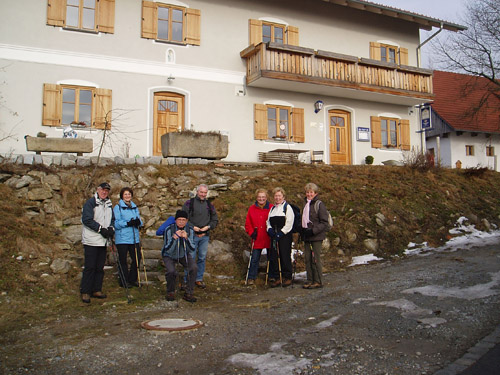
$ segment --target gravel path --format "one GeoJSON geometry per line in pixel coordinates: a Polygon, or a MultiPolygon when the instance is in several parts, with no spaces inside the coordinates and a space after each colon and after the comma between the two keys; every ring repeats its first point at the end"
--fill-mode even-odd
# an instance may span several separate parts
{"type": "Polygon", "coordinates": [[[234,286],[232,294],[216,302],[203,301],[203,291],[196,291],[200,301],[194,305],[183,301],[168,302],[162,301],[130,313],[121,313],[117,309],[93,318],[61,317],[58,322],[44,323],[19,332],[6,348],[0,349],[0,369],[6,374],[217,374],[406,374],[433,374],[461,357],[480,340],[496,329],[500,323],[500,243],[449,251],[432,251],[411,257],[351,268],[347,271],[325,275],[325,288],[305,291],[298,283],[292,288],[274,288],[234,286]],[[194,318],[206,324],[200,329],[178,333],[156,333],[142,329],[140,323],[147,320],[165,318],[194,318]]]}

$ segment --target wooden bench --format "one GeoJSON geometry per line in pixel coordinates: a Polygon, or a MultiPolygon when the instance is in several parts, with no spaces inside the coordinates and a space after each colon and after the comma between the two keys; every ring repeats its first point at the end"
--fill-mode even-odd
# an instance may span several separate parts
{"type": "Polygon", "coordinates": [[[281,152],[272,151],[268,152],[258,152],[258,160],[261,162],[270,162],[287,163],[291,163],[298,162],[298,154],[294,153],[289,153],[281,152]]]}
{"type": "Polygon", "coordinates": [[[93,150],[93,139],[87,138],[60,138],[38,137],[25,136],[27,151],[33,151],[40,155],[43,152],[70,153],[75,153],[79,156],[81,156],[85,153],[91,153],[93,150]]]}
{"type": "Polygon", "coordinates": [[[320,163],[324,163],[324,153],[323,151],[319,151],[311,150],[310,155],[311,164],[320,163]]]}

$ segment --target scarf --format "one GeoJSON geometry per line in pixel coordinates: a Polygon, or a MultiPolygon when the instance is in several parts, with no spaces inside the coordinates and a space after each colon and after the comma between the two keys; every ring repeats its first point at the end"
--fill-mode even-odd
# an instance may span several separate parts
{"type": "Polygon", "coordinates": [[[307,200],[307,202],[304,208],[302,216],[302,226],[303,228],[307,228],[308,227],[307,224],[311,221],[309,220],[310,206],[311,200],[307,200]]]}

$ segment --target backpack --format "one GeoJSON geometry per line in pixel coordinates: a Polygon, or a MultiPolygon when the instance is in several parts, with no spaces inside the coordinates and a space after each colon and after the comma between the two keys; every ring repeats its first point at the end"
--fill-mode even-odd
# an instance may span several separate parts
{"type": "MultiPolygon", "coordinates": [[[[327,209],[328,217],[328,226],[327,231],[329,231],[332,229],[333,225],[333,219],[329,211],[327,209]]],[[[319,200],[317,200],[314,205],[314,208],[317,214],[319,211],[319,206],[322,202],[319,200]]]]}
{"type": "Polygon", "coordinates": [[[292,228],[291,233],[300,233],[302,230],[302,219],[300,209],[299,207],[291,203],[286,202],[283,206],[283,211],[286,217],[286,212],[287,206],[288,204],[292,208],[294,216],[294,220],[292,228]]]}

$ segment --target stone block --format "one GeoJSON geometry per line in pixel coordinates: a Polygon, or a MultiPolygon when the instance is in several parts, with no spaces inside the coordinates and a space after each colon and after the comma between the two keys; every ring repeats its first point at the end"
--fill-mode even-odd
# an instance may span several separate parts
{"type": "Polygon", "coordinates": [[[189,131],[183,132],[173,132],[164,134],[161,138],[162,152],[164,157],[174,156],[175,157],[194,158],[217,159],[222,159],[228,156],[228,137],[225,135],[214,133],[201,133],[189,131]]]}
{"type": "Polygon", "coordinates": [[[83,167],[90,166],[91,164],[91,160],[89,158],[85,157],[78,157],[76,163],[76,165],[83,167]]]}
{"type": "Polygon", "coordinates": [[[93,140],[85,138],[52,138],[48,137],[44,138],[40,137],[35,137],[25,136],[27,151],[34,151],[38,153],[43,152],[77,153],[79,154],[86,153],[91,153],[93,150],[93,140]]]}

